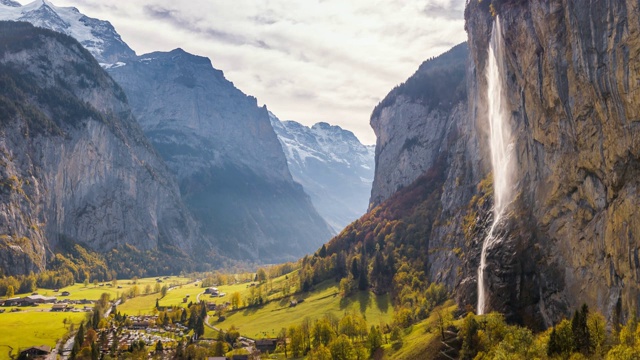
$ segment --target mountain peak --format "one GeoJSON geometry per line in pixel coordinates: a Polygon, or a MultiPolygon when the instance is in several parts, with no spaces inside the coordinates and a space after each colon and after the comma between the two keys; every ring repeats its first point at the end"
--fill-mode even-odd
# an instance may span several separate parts
{"type": "Polygon", "coordinates": [[[0,0],[0,4],[5,6],[12,7],[21,7],[21,4],[18,3],[14,1],[10,0],[0,0]]]}
{"type": "Polygon", "coordinates": [[[12,0],[0,0],[0,15],[0,20],[25,21],[39,27],[66,34],[76,39],[101,63],[111,64],[135,57],[135,53],[127,44],[123,42],[120,36],[109,22],[91,18],[83,14],[75,7],[58,7],[48,0],[37,0],[23,6],[12,0]]]}

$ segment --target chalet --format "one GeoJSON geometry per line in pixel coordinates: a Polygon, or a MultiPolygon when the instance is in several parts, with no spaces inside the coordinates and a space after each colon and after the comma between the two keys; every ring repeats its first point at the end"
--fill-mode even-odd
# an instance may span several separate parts
{"type": "Polygon", "coordinates": [[[18,358],[35,359],[45,359],[51,352],[51,347],[44,345],[40,345],[42,346],[34,346],[26,349],[20,352],[20,357],[18,358]]]}
{"type": "Polygon", "coordinates": [[[256,349],[263,353],[270,352],[268,353],[272,353],[276,350],[277,344],[278,339],[258,339],[256,340],[255,341],[255,345],[256,349]]]}
{"type": "Polygon", "coordinates": [[[206,306],[207,306],[207,310],[210,311],[215,311],[217,307],[215,303],[207,303],[206,306]]]}
{"type": "Polygon", "coordinates": [[[210,287],[206,289],[205,290],[204,294],[210,294],[214,296],[217,296],[219,294],[219,290],[215,287],[210,287]]]}
{"type": "Polygon", "coordinates": [[[70,296],[70,292],[68,291],[63,291],[61,294],[61,296],[70,296]]]}
{"type": "Polygon", "coordinates": [[[65,303],[58,303],[53,305],[51,311],[54,312],[67,311],[71,309],[73,307],[65,303]]]}
{"type": "Polygon", "coordinates": [[[4,300],[3,306],[16,306],[20,303],[21,299],[20,297],[15,297],[13,298],[4,300]]]}
{"type": "Polygon", "coordinates": [[[53,303],[57,300],[56,299],[55,297],[48,297],[40,295],[31,295],[21,299],[20,302],[23,305],[32,305],[48,303],[53,303]]]}

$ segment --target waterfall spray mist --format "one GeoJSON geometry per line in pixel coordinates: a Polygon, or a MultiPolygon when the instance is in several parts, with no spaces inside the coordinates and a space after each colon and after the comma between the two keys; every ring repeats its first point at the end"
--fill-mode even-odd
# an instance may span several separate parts
{"type": "Polygon", "coordinates": [[[513,145],[511,144],[510,113],[506,105],[506,97],[504,87],[504,76],[505,72],[504,65],[503,42],[499,16],[495,18],[492,29],[491,40],[488,52],[488,59],[486,69],[488,114],[490,134],[490,145],[493,174],[494,200],[494,218],[488,235],[484,240],[482,248],[480,265],[478,269],[478,291],[477,314],[484,314],[486,310],[487,293],[485,276],[487,249],[492,245],[500,241],[496,228],[504,215],[506,207],[512,200],[512,182],[511,178],[513,145]]]}

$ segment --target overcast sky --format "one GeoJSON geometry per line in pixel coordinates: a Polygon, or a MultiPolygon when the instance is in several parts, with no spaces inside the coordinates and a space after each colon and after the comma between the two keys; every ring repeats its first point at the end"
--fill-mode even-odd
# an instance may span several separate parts
{"type": "MultiPolygon", "coordinates": [[[[321,121],[339,125],[354,132],[363,143],[375,144],[375,136],[369,125],[370,114],[377,103],[396,85],[406,80],[425,59],[437,55],[466,40],[463,17],[465,0],[311,0],[138,0],[116,1],[94,0],[51,0],[56,6],[74,6],[88,16],[110,21],[123,38],[139,55],[154,51],[168,51],[178,47],[195,54],[210,57],[214,67],[223,71],[226,77],[245,93],[256,97],[282,120],[295,120],[308,126],[321,121]]],[[[24,4],[32,1],[20,0],[24,4]]]]}

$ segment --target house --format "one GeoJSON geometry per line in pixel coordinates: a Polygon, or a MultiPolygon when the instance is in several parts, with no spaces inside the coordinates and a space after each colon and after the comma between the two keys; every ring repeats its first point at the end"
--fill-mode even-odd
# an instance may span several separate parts
{"type": "Polygon", "coordinates": [[[219,294],[219,290],[215,287],[210,287],[206,289],[205,290],[205,294],[210,294],[214,296],[217,296],[219,294]]]}
{"type": "Polygon", "coordinates": [[[210,311],[215,311],[216,309],[216,304],[214,303],[207,303],[206,306],[207,306],[207,310],[210,311]]]}
{"type": "Polygon", "coordinates": [[[53,304],[51,311],[54,312],[67,311],[72,308],[72,307],[64,303],[53,304]]]}
{"type": "Polygon", "coordinates": [[[20,358],[37,359],[45,359],[51,352],[51,347],[44,345],[40,345],[42,346],[34,346],[26,349],[20,352],[20,358]]]}
{"type": "Polygon", "coordinates": [[[13,298],[4,300],[3,306],[17,306],[20,302],[21,298],[19,297],[15,297],[13,298]]]}
{"type": "Polygon", "coordinates": [[[130,329],[138,330],[142,330],[146,329],[150,326],[150,322],[148,321],[136,321],[138,322],[133,322],[131,326],[130,325],[130,329]]]}
{"type": "Polygon", "coordinates": [[[278,339],[259,339],[255,340],[255,346],[260,352],[265,353],[267,352],[272,353],[276,350],[277,344],[278,339]]]}
{"type": "Polygon", "coordinates": [[[68,291],[63,291],[61,294],[61,296],[70,296],[70,292],[68,291]]]}
{"type": "Polygon", "coordinates": [[[48,303],[53,303],[57,300],[56,299],[55,297],[48,297],[40,295],[31,295],[21,299],[21,301],[20,301],[22,305],[32,305],[48,303]]]}

